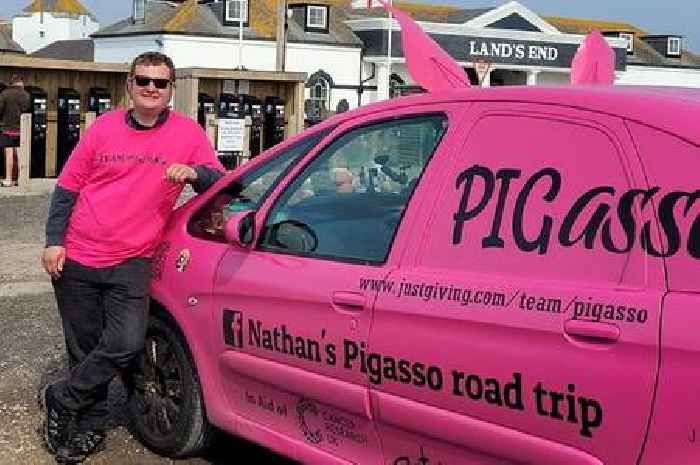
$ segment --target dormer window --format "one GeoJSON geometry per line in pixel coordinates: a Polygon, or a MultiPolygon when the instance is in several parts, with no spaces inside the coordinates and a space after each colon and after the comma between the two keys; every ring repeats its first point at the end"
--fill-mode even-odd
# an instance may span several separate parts
{"type": "Polygon", "coordinates": [[[146,7],[146,0],[133,0],[133,16],[134,22],[145,23],[146,7]]]}
{"type": "Polygon", "coordinates": [[[678,37],[668,37],[668,45],[667,54],[670,56],[681,56],[681,39],[678,37]]]}
{"type": "Polygon", "coordinates": [[[627,42],[627,54],[629,55],[634,53],[634,33],[622,32],[618,35],[621,39],[625,39],[627,42]]]}
{"type": "Polygon", "coordinates": [[[328,6],[308,5],[306,13],[306,29],[311,31],[322,32],[328,32],[328,6]]]}
{"type": "Polygon", "coordinates": [[[249,9],[248,0],[226,0],[225,18],[226,22],[243,23],[248,23],[248,10],[249,9]]]}

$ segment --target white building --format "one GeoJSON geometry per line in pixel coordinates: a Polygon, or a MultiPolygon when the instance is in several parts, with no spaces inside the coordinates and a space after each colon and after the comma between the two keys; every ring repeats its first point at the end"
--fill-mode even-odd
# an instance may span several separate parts
{"type": "MultiPolygon", "coordinates": [[[[411,14],[431,36],[466,69],[472,81],[478,83],[477,68],[486,69],[478,61],[490,65],[483,80],[485,85],[540,84],[563,84],[569,82],[572,59],[585,34],[598,28],[606,35],[616,54],[617,83],[624,84],[700,86],[700,57],[683,49],[681,36],[652,36],[631,24],[551,17],[541,17],[518,2],[510,2],[495,8],[467,9],[394,1],[396,6],[411,14]]],[[[331,110],[355,106],[415,90],[404,64],[398,22],[392,21],[392,53],[389,66],[387,55],[390,21],[382,9],[352,9],[350,0],[288,0],[286,70],[307,72],[308,114],[317,114],[320,108],[331,110]]],[[[178,67],[244,68],[271,71],[275,69],[277,0],[133,0],[133,16],[94,33],[94,61],[127,62],[142,51],[159,50],[170,55],[178,67]]]]}
{"type": "Polygon", "coordinates": [[[22,13],[14,17],[12,21],[12,39],[22,47],[27,53],[31,53],[57,41],[68,40],[86,39],[99,29],[99,24],[94,16],[77,0],[34,0],[22,13]]]}

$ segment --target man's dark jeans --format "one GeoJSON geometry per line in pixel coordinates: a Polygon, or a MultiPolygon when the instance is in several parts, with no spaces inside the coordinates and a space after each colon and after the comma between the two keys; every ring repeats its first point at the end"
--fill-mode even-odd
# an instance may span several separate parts
{"type": "Polygon", "coordinates": [[[86,427],[98,430],[103,429],[108,411],[107,398],[109,382],[117,375],[125,375],[137,355],[143,350],[148,316],[148,292],[150,269],[150,259],[138,257],[109,268],[91,268],[67,259],[60,278],[52,281],[62,321],[70,369],[68,378],[56,384],[53,390],[56,399],[67,408],[79,412],[86,427]]]}

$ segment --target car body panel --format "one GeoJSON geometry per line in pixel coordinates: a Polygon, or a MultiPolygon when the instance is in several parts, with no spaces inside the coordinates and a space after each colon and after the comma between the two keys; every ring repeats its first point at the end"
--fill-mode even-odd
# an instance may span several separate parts
{"type": "MultiPolygon", "coordinates": [[[[581,194],[606,182],[613,172],[620,178],[608,181],[618,192],[647,188],[633,144],[621,119],[565,107],[482,101],[474,105],[471,129],[463,147],[443,174],[431,203],[436,206],[430,216],[417,219],[427,230],[413,260],[392,273],[388,280],[393,292],[379,292],[370,342],[373,351],[390,359],[404,360],[434,368],[435,377],[443,373],[440,387],[382,380],[370,389],[379,391],[377,420],[383,439],[386,432],[383,415],[397,398],[442,408],[456,430],[459,423],[479,421],[527,432],[533,446],[517,455],[526,462],[538,463],[547,453],[548,440],[568,447],[571,457],[561,459],[563,463],[600,459],[605,463],[634,463],[640,454],[651,409],[656,373],[661,302],[665,287],[662,261],[649,258],[638,245],[628,255],[604,251],[597,232],[590,249],[580,242],[566,246],[560,245],[564,219],[581,194]],[[608,308],[644,309],[639,321],[620,321],[620,314],[607,319],[593,317],[590,308],[604,305],[608,308]],[[509,190],[495,180],[491,195],[484,193],[487,171],[505,173],[510,168],[509,190]],[[549,241],[522,251],[543,230],[543,214],[554,224],[549,241]],[[542,200],[551,187],[548,176],[531,181],[547,168],[560,178],[556,197],[542,200]],[[605,388],[611,384],[628,386],[614,392],[605,388]],[[473,170],[473,183],[463,176],[473,170]],[[478,213],[480,202],[488,198],[486,206],[478,213]],[[457,218],[475,216],[461,223],[457,218]],[[605,339],[610,331],[614,340],[605,339]]],[[[444,439],[445,427],[435,422],[410,432],[432,440],[444,439]]],[[[496,441],[481,442],[484,456],[508,459],[511,452],[496,441]]],[[[594,209],[582,207],[568,236],[576,236],[594,209]]],[[[641,221],[655,222],[652,212],[643,211],[641,221]]],[[[472,443],[455,444],[471,451],[472,443]]],[[[405,451],[389,451],[390,455],[401,455],[405,451]]]]}
{"type": "Polygon", "coordinates": [[[693,292],[700,292],[700,282],[697,278],[698,260],[700,256],[700,194],[697,183],[697,172],[695,168],[700,160],[700,144],[693,144],[674,135],[640,123],[630,122],[629,126],[646,169],[645,174],[649,181],[649,186],[662,186],[662,191],[650,200],[659,212],[661,223],[670,234],[664,234],[664,247],[658,247],[658,252],[665,256],[670,291],[693,292]],[[672,153],[673,163],[669,163],[669,153],[672,153]],[[676,236],[672,233],[677,227],[680,231],[676,236]],[[669,245],[669,237],[674,238],[669,245]]]}
{"type": "Polygon", "coordinates": [[[414,96],[371,105],[333,118],[257,157],[175,212],[154,262],[163,264],[152,285],[153,298],[172,314],[190,346],[201,381],[208,417],[214,424],[305,462],[407,465],[414,463],[491,464],[530,463],[609,464],[659,464],[666,446],[679,448],[670,464],[685,464],[695,457],[695,415],[674,423],[690,402],[691,361],[698,357],[692,334],[694,294],[677,297],[667,291],[697,292],[697,258],[687,254],[698,242],[697,169],[700,110],[700,91],[587,87],[472,89],[414,96]],[[195,239],[186,232],[189,219],[224,187],[315,131],[331,132],[278,182],[261,204],[255,216],[255,237],[260,239],[267,216],[287,187],[323,149],[347,132],[371,123],[432,112],[449,114],[449,128],[408,203],[384,264],[367,264],[290,254],[195,239]],[[649,253],[650,244],[663,251],[671,237],[660,209],[663,196],[670,191],[685,192],[672,210],[682,243],[676,255],[662,258],[649,253]],[[623,251],[625,234],[619,203],[625,192],[649,193],[644,205],[638,196],[627,209],[635,225],[630,250],[623,251]],[[582,194],[597,187],[609,188],[582,206],[566,234],[561,224],[582,194]],[[342,367],[349,342],[356,345],[357,361],[342,367]],[[538,235],[549,216],[553,227],[546,246],[538,235]],[[277,350],[287,334],[301,345],[295,350],[277,350]],[[610,218],[611,243],[603,244],[603,220],[610,218]],[[562,182],[556,194],[549,195],[555,174],[557,170],[562,182]],[[490,197],[483,192],[490,175],[495,185],[490,197]],[[596,229],[583,229],[593,217],[602,220],[596,229]],[[601,205],[608,207],[603,218],[593,216],[601,205]],[[690,169],[679,171],[672,158],[690,169]],[[179,270],[185,252],[188,264],[179,270]]]}
{"type": "Polygon", "coordinates": [[[689,465],[697,463],[700,456],[700,405],[697,400],[698,372],[698,358],[700,354],[700,340],[697,336],[697,329],[700,325],[700,298],[699,294],[683,293],[670,293],[664,300],[663,328],[659,378],[653,415],[643,458],[641,465],[689,465]]]}
{"type": "MultiPolygon", "coordinates": [[[[231,247],[220,262],[214,281],[214,321],[221,321],[228,312],[240,336],[219,346],[221,368],[219,376],[231,407],[247,418],[268,425],[297,439],[359,463],[373,463],[381,457],[380,448],[371,420],[366,376],[358,368],[345,366],[349,351],[359,351],[368,339],[376,290],[361,288],[360,281],[380,281],[392,268],[392,259],[381,265],[369,265],[283,254],[262,250],[241,250],[231,247]],[[312,348],[313,354],[290,351],[289,347],[265,346],[264,332],[280,332],[280,342],[288,334],[307,348],[312,348]],[[287,415],[275,415],[249,399],[254,398],[281,405],[287,415]],[[352,298],[357,298],[358,305],[353,305],[352,298]]],[[[360,127],[394,118],[447,111],[448,105],[423,105],[405,112],[377,113],[368,118],[341,124],[327,139],[332,139],[360,127]]],[[[322,144],[291,170],[285,181],[274,190],[256,214],[257,236],[270,208],[283,190],[323,148],[322,144]]],[[[449,147],[450,138],[457,134],[454,130],[446,135],[440,147],[449,147]]],[[[456,126],[460,120],[456,107],[451,113],[456,126]]],[[[408,211],[421,199],[414,198],[409,204],[408,211]]]]}

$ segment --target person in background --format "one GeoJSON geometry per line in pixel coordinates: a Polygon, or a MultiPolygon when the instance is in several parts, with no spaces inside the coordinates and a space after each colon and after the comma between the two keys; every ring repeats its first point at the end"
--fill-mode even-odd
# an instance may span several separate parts
{"type": "Polygon", "coordinates": [[[0,135],[0,147],[4,147],[5,159],[5,178],[0,183],[1,187],[11,187],[17,184],[15,177],[15,166],[16,154],[20,139],[20,124],[21,114],[29,111],[30,101],[29,95],[24,89],[24,84],[22,76],[18,75],[12,75],[10,81],[10,86],[0,93],[0,119],[3,129],[0,135]]]}
{"type": "Polygon", "coordinates": [[[108,384],[117,374],[129,379],[136,358],[144,348],[149,302],[150,259],[184,184],[190,183],[196,192],[201,192],[213,184],[224,172],[207,137],[196,121],[169,109],[174,85],[174,67],[170,58],[158,52],[148,52],[135,57],[127,81],[127,90],[133,105],[131,109],[113,111],[99,117],[81,138],[59,177],[51,201],[46,227],[46,244],[41,256],[44,269],[51,276],[63,328],[70,369],[67,378],[41,388],[39,401],[45,413],[42,429],[43,441],[59,463],[78,463],[103,446],[105,434],[108,384]]]}

